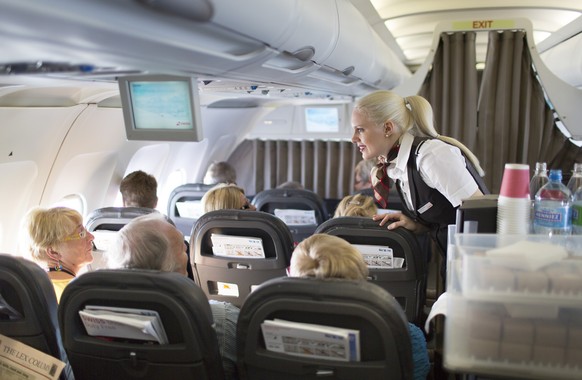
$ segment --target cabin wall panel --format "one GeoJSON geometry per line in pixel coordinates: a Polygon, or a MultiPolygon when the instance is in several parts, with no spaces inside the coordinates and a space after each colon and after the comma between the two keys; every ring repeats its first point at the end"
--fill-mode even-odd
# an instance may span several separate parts
{"type": "Polygon", "coordinates": [[[0,164],[0,195],[0,210],[2,210],[0,218],[0,253],[6,253],[17,254],[17,240],[14,238],[19,234],[21,217],[28,211],[31,195],[34,189],[33,185],[38,176],[38,167],[34,161],[20,161],[18,162],[0,164]]]}
{"type": "Polygon", "coordinates": [[[86,106],[81,105],[70,107],[59,108],[39,107],[32,108],[6,107],[0,107],[0,163],[1,169],[0,204],[0,251],[8,253],[15,253],[17,249],[17,238],[20,225],[24,216],[29,209],[40,204],[55,158],[73,122],[86,106]]]}
{"type": "Polygon", "coordinates": [[[135,151],[147,143],[139,142],[130,142],[126,140],[121,108],[100,108],[92,103],[76,120],[63,142],[58,155],[53,161],[54,165],[48,180],[45,194],[40,203],[49,206],[69,194],[81,194],[86,201],[87,207],[85,214],[105,204],[111,204],[116,196],[119,182],[123,175],[125,169],[135,151]]]}

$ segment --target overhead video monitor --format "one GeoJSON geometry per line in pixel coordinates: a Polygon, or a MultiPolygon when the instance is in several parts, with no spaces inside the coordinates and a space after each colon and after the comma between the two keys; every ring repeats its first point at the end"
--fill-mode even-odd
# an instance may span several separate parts
{"type": "Polygon", "coordinates": [[[306,132],[327,133],[334,133],[339,131],[339,113],[337,107],[307,107],[305,110],[305,126],[306,132]]]}
{"type": "Polygon", "coordinates": [[[197,84],[196,78],[184,76],[160,75],[141,75],[135,76],[120,77],[118,80],[127,138],[129,140],[168,141],[199,141],[203,140],[200,113],[200,109],[197,84]]]}

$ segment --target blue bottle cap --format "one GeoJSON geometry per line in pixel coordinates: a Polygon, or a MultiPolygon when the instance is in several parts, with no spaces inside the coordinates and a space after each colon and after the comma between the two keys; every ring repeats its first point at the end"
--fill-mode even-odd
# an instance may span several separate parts
{"type": "Polygon", "coordinates": [[[562,179],[562,173],[561,169],[552,169],[551,171],[550,169],[550,173],[549,177],[550,181],[561,181],[562,179]]]}

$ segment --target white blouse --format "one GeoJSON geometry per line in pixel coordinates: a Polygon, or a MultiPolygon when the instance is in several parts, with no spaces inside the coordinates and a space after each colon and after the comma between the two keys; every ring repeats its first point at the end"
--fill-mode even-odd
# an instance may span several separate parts
{"type": "MultiPolygon", "coordinates": [[[[468,198],[478,190],[478,186],[466,167],[465,159],[462,155],[460,149],[437,139],[429,139],[420,148],[416,162],[422,178],[429,187],[436,189],[447,198],[454,207],[460,206],[462,200],[468,198]]],[[[403,135],[397,157],[391,162],[387,170],[388,176],[395,181],[400,180],[401,186],[408,208],[412,210],[412,206],[407,169],[407,163],[414,138],[411,134],[407,133],[403,135]]]]}

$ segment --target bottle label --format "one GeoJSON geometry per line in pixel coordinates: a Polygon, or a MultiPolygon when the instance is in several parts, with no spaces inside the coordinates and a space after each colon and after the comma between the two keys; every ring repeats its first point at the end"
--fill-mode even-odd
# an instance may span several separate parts
{"type": "Polygon", "coordinates": [[[573,205],[572,206],[572,225],[582,227],[582,204],[575,204],[573,205]]]}
{"type": "Polygon", "coordinates": [[[571,226],[571,211],[570,207],[536,207],[534,215],[534,224],[539,226],[553,228],[567,228],[571,226]]]}

